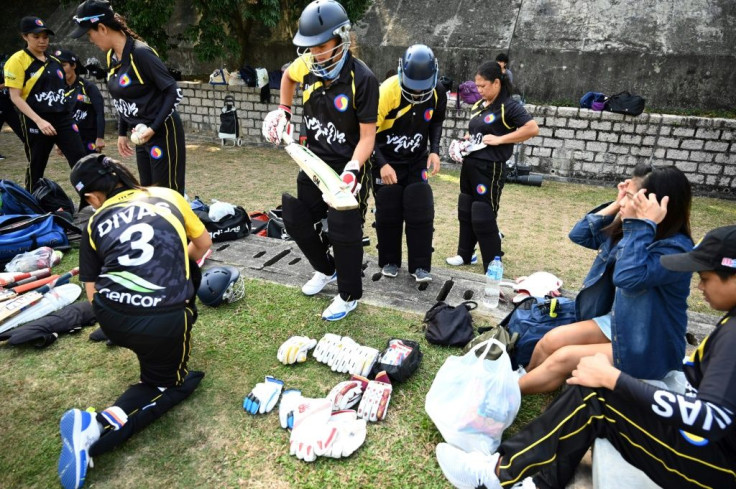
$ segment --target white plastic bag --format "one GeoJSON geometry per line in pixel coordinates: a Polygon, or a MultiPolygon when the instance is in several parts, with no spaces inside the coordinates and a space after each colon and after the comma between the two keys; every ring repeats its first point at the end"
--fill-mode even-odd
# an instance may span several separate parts
{"type": "Polygon", "coordinates": [[[209,83],[212,85],[227,85],[230,77],[230,73],[226,69],[222,68],[218,68],[213,71],[209,78],[209,83]]]}
{"type": "Polygon", "coordinates": [[[445,441],[467,452],[476,451],[489,455],[495,452],[500,443],[503,432],[514,420],[521,404],[521,395],[518,383],[518,377],[512,370],[510,359],[502,343],[493,338],[477,345],[462,357],[454,356],[449,357],[438,371],[426,397],[425,410],[439,430],[445,441]],[[485,358],[494,343],[504,351],[495,362],[485,358]],[[483,353],[478,357],[475,352],[483,348],[483,353]]]}
{"type": "Polygon", "coordinates": [[[17,255],[5,266],[5,271],[10,272],[19,273],[30,272],[44,268],[51,268],[57,265],[63,257],[63,252],[48,247],[40,247],[32,251],[22,253],[17,255]]]}

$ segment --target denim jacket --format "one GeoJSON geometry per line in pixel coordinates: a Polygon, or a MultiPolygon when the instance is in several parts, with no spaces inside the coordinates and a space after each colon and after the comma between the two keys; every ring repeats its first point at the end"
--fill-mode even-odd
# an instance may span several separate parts
{"type": "Polygon", "coordinates": [[[613,359],[616,367],[634,377],[648,379],[661,379],[669,370],[682,370],[682,360],[685,355],[685,337],[687,322],[687,300],[690,290],[691,273],[669,271],[660,265],[659,259],[661,255],[689,252],[693,247],[692,239],[680,233],[655,242],[656,226],[652,221],[639,219],[625,219],[623,223],[623,237],[615,246],[601,229],[613,222],[613,216],[600,216],[595,214],[600,207],[590,212],[574,226],[569,235],[573,242],[592,249],[598,249],[598,254],[576,299],[577,320],[580,321],[611,313],[613,359]]]}

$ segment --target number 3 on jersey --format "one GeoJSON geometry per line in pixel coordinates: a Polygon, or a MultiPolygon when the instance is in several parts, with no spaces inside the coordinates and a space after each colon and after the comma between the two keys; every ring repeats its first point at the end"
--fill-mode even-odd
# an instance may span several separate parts
{"type": "Polygon", "coordinates": [[[150,243],[154,235],[153,227],[149,224],[145,223],[139,223],[129,227],[122,232],[119,239],[122,244],[130,241],[130,248],[135,251],[140,251],[140,255],[132,259],[130,254],[121,255],[118,259],[121,266],[128,267],[133,267],[145,264],[153,258],[154,248],[150,243]],[[133,236],[136,232],[139,234],[138,238],[133,240],[133,236]]]}

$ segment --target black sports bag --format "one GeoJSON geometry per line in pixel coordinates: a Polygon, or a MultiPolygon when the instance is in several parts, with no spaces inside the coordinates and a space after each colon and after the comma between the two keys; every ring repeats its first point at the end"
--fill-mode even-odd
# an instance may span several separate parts
{"type": "Polygon", "coordinates": [[[606,102],[606,109],[612,112],[635,116],[639,115],[644,111],[645,103],[645,99],[638,95],[633,95],[627,91],[626,91],[610,96],[606,102]]]}

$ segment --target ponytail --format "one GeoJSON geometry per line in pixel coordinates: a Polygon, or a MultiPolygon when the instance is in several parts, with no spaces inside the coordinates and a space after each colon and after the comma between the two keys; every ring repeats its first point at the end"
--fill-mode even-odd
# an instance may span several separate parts
{"type": "Polygon", "coordinates": [[[493,83],[496,79],[500,80],[501,86],[499,95],[499,99],[502,100],[511,96],[513,89],[512,83],[509,79],[508,75],[503,72],[497,61],[487,61],[480,65],[475,74],[493,83]]]}
{"type": "Polygon", "coordinates": [[[101,154],[97,161],[103,169],[100,173],[102,175],[88,184],[85,190],[87,192],[97,191],[101,192],[107,196],[120,186],[130,189],[142,189],[141,185],[133,174],[120,162],[101,154]]]}

